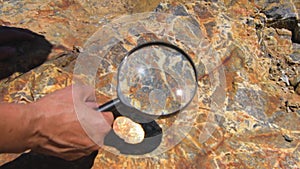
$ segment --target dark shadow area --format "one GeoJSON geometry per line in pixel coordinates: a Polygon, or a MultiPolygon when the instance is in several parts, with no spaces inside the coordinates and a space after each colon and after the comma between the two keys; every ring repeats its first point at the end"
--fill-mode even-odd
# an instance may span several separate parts
{"type": "Polygon", "coordinates": [[[7,77],[16,72],[20,72],[24,73],[40,65],[47,60],[47,58],[50,53],[53,46],[46,40],[44,36],[38,34],[26,29],[17,28],[13,27],[9,27],[1,26],[0,29],[0,79],[7,77]]]}
{"type": "Polygon", "coordinates": [[[292,17],[288,18],[282,19],[272,21],[268,21],[266,25],[269,27],[271,27],[281,29],[283,28],[288,30],[292,32],[292,39],[291,39],[293,43],[300,43],[300,29],[299,22],[296,17],[292,17]]]}
{"type": "Polygon", "coordinates": [[[0,169],[89,169],[93,166],[94,160],[97,155],[97,150],[90,155],[86,157],[84,157],[74,161],[67,161],[56,157],[33,153],[33,152],[23,154],[16,159],[1,166],[0,165],[0,169]]]}

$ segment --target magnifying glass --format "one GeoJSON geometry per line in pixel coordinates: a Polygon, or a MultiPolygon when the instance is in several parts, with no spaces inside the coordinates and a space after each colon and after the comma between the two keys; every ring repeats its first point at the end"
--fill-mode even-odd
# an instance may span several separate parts
{"type": "Polygon", "coordinates": [[[124,142],[124,140],[117,136],[113,130],[107,135],[104,141],[104,145],[112,146],[118,149],[121,153],[134,155],[143,154],[153,151],[160,144],[162,136],[162,130],[154,119],[171,116],[186,108],[193,99],[197,90],[197,75],[195,66],[190,57],[180,48],[170,43],[156,41],[144,43],[136,47],[129,51],[122,61],[118,68],[117,81],[117,98],[110,101],[102,105],[98,109],[99,112],[111,111],[115,118],[121,116],[125,116],[140,124],[146,133],[143,142],[136,144],[131,144],[124,142]]]}

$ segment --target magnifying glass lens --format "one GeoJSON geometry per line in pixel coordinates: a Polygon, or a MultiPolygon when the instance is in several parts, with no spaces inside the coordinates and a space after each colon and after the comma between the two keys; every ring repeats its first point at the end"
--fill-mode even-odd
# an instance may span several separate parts
{"type": "Polygon", "coordinates": [[[192,99],[196,91],[196,76],[195,69],[190,59],[184,52],[176,48],[165,45],[149,45],[141,48],[130,53],[126,57],[122,62],[119,68],[118,79],[118,96],[122,103],[135,108],[144,113],[151,115],[167,115],[175,112],[185,107],[192,99]]]}

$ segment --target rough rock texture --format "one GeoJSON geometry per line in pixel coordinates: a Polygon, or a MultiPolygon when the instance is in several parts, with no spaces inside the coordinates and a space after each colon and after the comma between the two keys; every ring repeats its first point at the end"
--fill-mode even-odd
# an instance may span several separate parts
{"type": "Polygon", "coordinates": [[[128,143],[135,144],[142,142],[144,138],[145,134],[145,133],[141,125],[138,124],[133,122],[133,121],[126,117],[119,117],[117,118],[116,118],[113,125],[113,129],[118,136],[123,139],[128,143]]]}
{"type": "MultiPolygon", "coordinates": [[[[74,48],[80,51],[86,39],[102,25],[118,15],[140,11],[155,11],[170,12],[177,15],[194,14],[204,36],[214,48],[222,61],[222,65],[226,76],[226,96],[224,110],[220,113],[213,114],[208,108],[209,98],[201,98],[203,102],[199,105],[196,123],[183,141],[170,150],[160,155],[149,158],[136,158],[114,155],[101,149],[95,160],[93,168],[255,168],[300,168],[300,62],[299,28],[298,24],[300,7],[299,1],[270,0],[260,1],[236,1],[232,0],[191,2],[185,1],[181,4],[174,2],[162,3],[156,8],[157,4],[148,5],[149,1],[136,2],[132,1],[94,1],[84,2],[79,0],[69,1],[30,2],[22,1],[1,1],[0,12],[0,23],[4,25],[27,28],[33,31],[44,35],[55,47],[49,57],[49,61],[42,66],[22,75],[15,74],[8,78],[0,81],[0,100],[6,102],[30,102],[71,83],[72,63],[77,56],[77,52],[71,52],[74,48]],[[213,132],[205,134],[210,137],[203,142],[199,136],[207,130],[207,128],[214,128],[213,132]],[[205,121],[209,117],[213,117],[212,121],[205,121]]],[[[13,159],[14,155],[2,154],[0,158],[1,164],[13,159]]],[[[203,76],[199,84],[206,91],[207,76],[203,76]]],[[[203,74],[208,73],[203,70],[203,74]]]]}

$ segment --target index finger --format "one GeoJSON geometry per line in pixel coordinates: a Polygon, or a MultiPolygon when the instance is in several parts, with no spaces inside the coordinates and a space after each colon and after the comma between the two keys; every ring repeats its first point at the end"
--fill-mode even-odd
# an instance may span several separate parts
{"type": "Polygon", "coordinates": [[[90,86],[77,84],[73,84],[75,85],[72,85],[72,91],[74,99],[78,99],[83,102],[94,102],[96,101],[95,92],[94,88],[90,86]]]}

